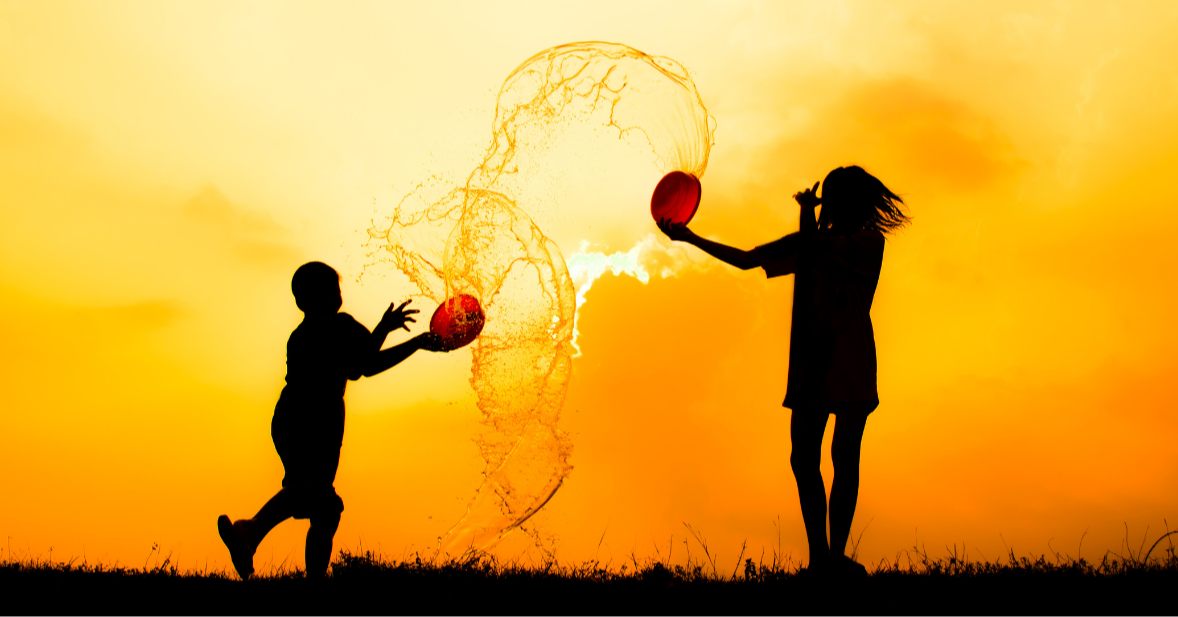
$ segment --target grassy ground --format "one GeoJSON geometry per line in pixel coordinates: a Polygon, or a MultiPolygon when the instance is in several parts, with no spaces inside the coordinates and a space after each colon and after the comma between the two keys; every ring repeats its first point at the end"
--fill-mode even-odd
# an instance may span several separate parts
{"type": "Polygon", "coordinates": [[[952,554],[934,560],[921,550],[907,551],[893,563],[880,562],[866,579],[812,577],[786,564],[746,562],[738,572],[719,572],[706,560],[679,567],[655,562],[608,570],[592,562],[573,567],[552,563],[532,568],[502,564],[485,555],[471,554],[462,559],[389,561],[371,553],[340,553],[327,580],[305,580],[299,571],[286,571],[241,582],[229,573],[182,572],[166,562],[144,570],[31,560],[0,562],[0,587],[6,613],[165,613],[215,613],[362,614],[375,613],[510,614],[532,613],[905,614],[1111,614],[1174,613],[1178,608],[1178,559],[1167,535],[1151,547],[1120,554],[1109,553],[1098,563],[1059,557],[1019,558],[1012,554],[996,563],[969,561],[952,554]]]}

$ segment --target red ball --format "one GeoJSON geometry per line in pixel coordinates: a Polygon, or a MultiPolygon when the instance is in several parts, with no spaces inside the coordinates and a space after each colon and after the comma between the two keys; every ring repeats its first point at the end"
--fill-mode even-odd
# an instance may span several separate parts
{"type": "Polygon", "coordinates": [[[702,189],[699,179],[692,174],[681,171],[672,171],[664,176],[656,186],[651,201],[651,214],[656,222],[665,219],[678,224],[687,224],[693,217],[698,207],[702,193],[702,189]]]}
{"type": "Polygon", "coordinates": [[[485,315],[477,299],[473,295],[461,294],[447,300],[437,307],[430,321],[430,331],[440,337],[448,349],[457,349],[467,345],[474,341],[483,329],[485,322],[485,315]]]}

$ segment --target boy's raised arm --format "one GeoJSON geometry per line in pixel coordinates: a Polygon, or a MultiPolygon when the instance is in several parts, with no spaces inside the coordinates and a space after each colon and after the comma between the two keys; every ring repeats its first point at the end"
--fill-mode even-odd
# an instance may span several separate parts
{"type": "Polygon", "coordinates": [[[398,345],[378,351],[370,356],[363,372],[364,376],[371,377],[387,370],[398,364],[420,349],[425,349],[431,351],[449,351],[442,346],[439,338],[433,333],[427,332],[416,336],[398,345]]]}
{"type": "Polygon", "coordinates": [[[397,307],[395,302],[391,304],[372,333],[368,348],[370,350],[363,364],[362,375],[368,377],[381,373],[398,364],[420,349],[438,352],[447,351],[439,337],[433,333],[427,332],[414,337],[398,345],[385,349],[381,349],[389,333],[402,328],[409,332],[408,323],[417,323],[412,316],[420,311],[413,309],[405,310],[412,300],[407,300],[397,307]]]}
{"type": "Polygon", "coordinates": [[[417,322],[410,316],[420,312],[415,309],[405,309],[413,301],[409,299],[397,306],[395,302],[391,303],[378,324],[371,333],[369,348],[374,353],[380,351],[389,333],[395,330],[403,328],[409,332],[408,324],[417,322]]]}

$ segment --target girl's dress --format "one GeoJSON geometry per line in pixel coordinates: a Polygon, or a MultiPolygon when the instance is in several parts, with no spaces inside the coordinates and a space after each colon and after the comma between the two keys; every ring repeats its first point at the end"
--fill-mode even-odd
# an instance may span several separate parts
{"type": "Polygon", "coordinates": [[[876,353],[870,311],[881,269],[885,240],[880,230],[865,230],[845,236],[818,231],[811,210],[807,219],[803,212],[802,230],[753,249],[769,278],[795,273],[787,391],[783,406],[796,410],[831,411],[835,405],[845,408],[846,403],[869,412],[878,406],[876,353]]]}

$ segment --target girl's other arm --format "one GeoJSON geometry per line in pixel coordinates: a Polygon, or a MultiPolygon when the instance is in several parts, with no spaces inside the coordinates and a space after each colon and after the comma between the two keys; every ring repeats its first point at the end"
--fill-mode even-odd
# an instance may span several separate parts
{"type": "Polygon", "coordinates": [[[747,251],[702,238],[687,228],[685,224],[677,224],[665,219],[658,222],[659,229],[672,240],[682,241],[693,245],[719,260],[744,270],[748,270],[760,266],[759,260],[752,251],[747,251]]]}
{"type": "Polygon", "coordinates": [[[815,209],[821,202],[816,194],[819,184],[817,181],[813,188],[798,192],[793,196],[799,205],[800,209],[799,230],[802,235],[809,236],[816,232],[818,228],[815,216],[815,209]]]}

